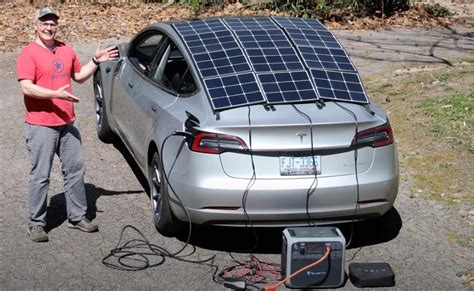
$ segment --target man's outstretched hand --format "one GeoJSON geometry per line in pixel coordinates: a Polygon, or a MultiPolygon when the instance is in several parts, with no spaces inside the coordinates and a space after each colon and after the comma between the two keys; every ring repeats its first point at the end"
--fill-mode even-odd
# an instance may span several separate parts
{"type": "Polygon", "coordinates": [[[70,93],[66,90],[70,85],[68,84],[56,90],[56,98],[57,98],[70,101],[75,103],[79,102],[79,98],[70,93]]]}
{"type": "Polygon", "coordinates": [[[100,42],[97,47],[96,51],[94,55],[95,59],[99,62],[103,62],[115,59],[120,55],[116,46],[113,46],[103,49],[100,48],[100,42]]]}

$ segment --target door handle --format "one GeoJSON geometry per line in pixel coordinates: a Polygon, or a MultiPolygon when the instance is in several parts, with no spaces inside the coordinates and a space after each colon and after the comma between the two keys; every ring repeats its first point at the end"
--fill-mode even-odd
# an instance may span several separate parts
{"type": "Polygon", "coordinates": [[[157,109],[155,105],[151,105],[151,109],[154,113],[155,111],[156,113],[157,109]]]}
{"type": "Polygon", "coordinates": [[[122,64],[123,60],[122,58],[118,60],[116,65],[115,66],[113,73],[114,77],[117,74],[122,64]]]}
{"type": "Polygon", "coordinates": [[[128,83],[128,85],[131,89],[132,88],[135,86],[131,83],[128,83]]]}

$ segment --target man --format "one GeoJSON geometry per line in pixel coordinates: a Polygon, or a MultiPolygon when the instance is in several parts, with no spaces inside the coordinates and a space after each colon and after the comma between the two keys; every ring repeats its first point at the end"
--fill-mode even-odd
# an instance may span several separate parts
{"type": "Polygon", "coordinates": [[[98,226],[90,222],[86,217],[87,203],[84,182],[84,161],[81,148],[81,139],[74,111],[74,103],[79,102],[79,98],[72,94],[71,79],[79,83],[86,81],[96,70],[100,62],[115,59],[118,55],[117,48],[108,48],[102,50],[98,47],[92,60],[82,67],[72,47],[55,39],[59,17],[55,10],[50,7],[46,6],[36,12],[34,27],[36,34],[36,39],[24,48],[17,59],[17,75],[23,93],[26,110],[25,115],[25,128],[26,142],[32,166],[29,178],[29,228],[28,232],[32,240],[36,242],[43,242],[48,241],[48,236],[44,229],[46,224],[47,194],[49,186],[49,180],[54,154],[58,155],[61,161],[68,218],[68,227],[79,229],[86,232],[93,232],[98,230],[98,226]]]}

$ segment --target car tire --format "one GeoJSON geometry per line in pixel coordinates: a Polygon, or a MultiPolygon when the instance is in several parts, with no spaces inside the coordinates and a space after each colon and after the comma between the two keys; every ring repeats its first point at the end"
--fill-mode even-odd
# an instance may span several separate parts
{"type": "Polygon", "coordinates": [[[149,169],[149,177],[148,177],[150,188],[150,200],[153,217],[153,221],[157,230],[164,236],[173,236],[178,234],[184,229],[184,223],[176,219],[171,210],[170,206],[167,182],[164,176],[160,159],[158,153],[155,152],[150,162],[149,169]]]}
{"type": "Polygon", "coordinates": [[[116,136],[111,129],[109,125],[108,120],[107,114],[105,106],[103,85],[100,76],[100,70],[97,70],[94,76],[94,104],[96,115],[96,128],[98,137],[102,142],[107,143],[112,143],[116,140],[116,136]]]}

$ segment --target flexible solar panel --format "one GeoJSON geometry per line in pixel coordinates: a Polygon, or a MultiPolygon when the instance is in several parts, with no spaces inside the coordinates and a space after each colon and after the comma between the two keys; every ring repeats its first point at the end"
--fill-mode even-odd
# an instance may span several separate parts
{"type": "Polygon", "coordinates": [[[274,104],[302,102],[316,100],[320,98],[360,103],[368,103],[368,99],[357,72],[345,51],[335,37],[318,20],[284,17],[254,17],[250,18],[233,18],[197,20],[172,24],[182,39],[196,65],[198,71],[203,80],[206,91],[213,109],[218,111],[239,106],[262,103],[274,104]]]}
{"type": "Polygon", "coordinates": [[[339,100],[360,103],[367,103],[367,97],[358,74],[356,73],[348,72],[319,70],[311,69],[311,75],[316,85],[317,90],[320,97],[326,99],[339,100]]]}
{"type": "Polygon", "coordinates": [[[269,104],[273,104],[302,101],[317,100],[318,96],[305,69],[297,52],[283,30],[276,25],[270,18],[243,18],[233,19],[231,18],[223,20],[226,24],[233,32],[244,49],[247,56],[261,86],[265,97],[269,104]]]}
{"type": "Polygon", "coordinates": [[[304,101],[317,100],[318,97],[308,76],[306,71],[298,71],[294,72],[268,73],[258,74],[258,79],[262,86],[267,100],[269,104],[287,103],[291,102],[304,101]]]}
{"type": "Polygon", "coordinates": [[[305,70],[295,49],[283,31],[269,18],[240,18],[234,19],[230,18],[224,20],[237,37],[245,52],[255,73],[265,72],[286,71],[305,70]]]}
{"type": "Polygon", "coordinates": [[[201,20],[174,24],[175,28],[181,36],[196,64],[199,72],[202,78],[208,78],[228,74],[234,74],[252,70],[251,69],[240,46],[226,26],[218,19],[211,19],[207,20],[201,20]]]}
{"type": "Polygon", "coordinates": [[[272,18],[287,32],[301,54],[305,63],[308,68],[325,69],[332,69],[348,71],[356,71],[345,51],[332,33],[325,28],[318,20],[312,19],[291,18],[279,17],[272,18]]]}
{"type": "Polygon", "coordinates": [[[245,105],[261,103],[265,100],[258,85],[255,77],[253,73],[245,73],[236,75],[212,78],[204,80],[204,83],[209,94],[210,99],[214,109],[225,109],[227,108],[245,105]]]}
{"type": "Polygon", "coordinates": [[[320,98],[353,102],[360,103],[368,103],[369,101],[357,72],[345,51],[333,34],[329,31],[318,21],[314,19],[291,18],[281,17],[273,17],[273,20],[286,31],[290,39],[295,45],[303,60],[306,67],[310,69],[311,76],[320,98]]]}
{"type": "Polygon", "coordinates": [[[250,66],[240,45],[236,40],[232,33],[220,19],[207,19],[174,24],[174,27],[180,35],[196,64],[199,73],[204,80],[210,102],[214,110],[220,110],[233,107],[245,105],[265,102],[265,100],[250,66]]]}

